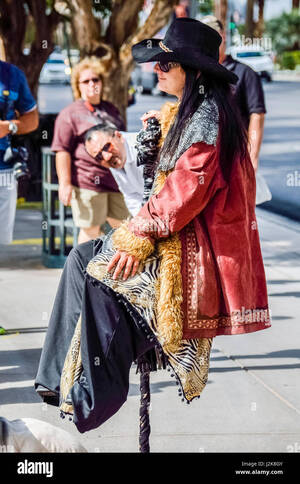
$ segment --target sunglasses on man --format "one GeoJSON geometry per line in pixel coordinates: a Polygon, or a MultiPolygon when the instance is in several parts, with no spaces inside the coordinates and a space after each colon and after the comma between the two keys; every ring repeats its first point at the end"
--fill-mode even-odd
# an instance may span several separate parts
{"type": "Polygon", "coordinates": [[[166,63],[158,62],[159,67],[162,72],[169,72],[172,68],[177,67],[180,65],[179,63],[175,62],[168,62],[166,63]]]}
{"type": "Polygon", "coordinates": [[[109,142],[105,144],[101,150],[102,151],[99,151],[95,157],[94,157],[96,161],[101,162],[103,159],[103,152],[108,152],[110,151],[112,147],[112,143],[110,142],[109,142]]]}

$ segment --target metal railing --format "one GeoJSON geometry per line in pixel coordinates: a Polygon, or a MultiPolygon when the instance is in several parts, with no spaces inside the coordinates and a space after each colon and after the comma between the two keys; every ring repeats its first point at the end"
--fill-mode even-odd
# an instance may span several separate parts
{"type": "Polygon", "coordinates": [[[46,267],[57,268],[63,267],[66,259],[72,247],[77,245],[79,229],[74,226],[71,209],[70,207],[66,207],[59,201],[58,194],[58,181],[55,166],[55,154],[47,147],[42,147],[42,197],[43,205],[42,236],[42,262],[46,267]]]}

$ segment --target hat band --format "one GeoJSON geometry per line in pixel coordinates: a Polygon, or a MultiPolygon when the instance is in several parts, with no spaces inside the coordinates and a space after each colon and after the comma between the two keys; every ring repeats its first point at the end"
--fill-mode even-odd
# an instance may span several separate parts
{"type": "Polygon", "coordinates": [[[170,49],[164,44],[163,43],[161,40],[159,43],[160,48],[166,52],[172,52],[174,51],[170,49]]]}

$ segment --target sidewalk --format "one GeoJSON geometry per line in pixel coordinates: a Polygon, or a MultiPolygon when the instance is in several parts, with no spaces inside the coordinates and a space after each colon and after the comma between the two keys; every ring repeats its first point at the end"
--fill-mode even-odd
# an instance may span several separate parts
{"type": "Polygon", "coordinates": [[[275,81],[291,81],[300,82],[300,70],[276,70],[273,72],[272,79],[275,81]]]}
{"type": "MultiPolygon", "coordinates": [[[[300,445],[299,361],[300,355],[299,345],[300,335],[299,319],[300,305],[300,224],[258,208],[257,213],[268,285],[269,298],[274,323],[270,329],[251,334],[230,337],[224,336],[215,338],[212,353],[209,381],[200,399],[188,405],[181,403],[174,380],[166,370],[151,374],[152,401],[150,414],[151,424],[150,444],[152,452],[294,452],[300,445]]],[[[21,417],[33,417],[50,422],[79,436],[82,443],[90,452],[138,452],[139,412],[139,377],[132,367],[128,400],[116,415],[98,429],[81,435],[71,421],[59,419],[59,410],[42,403],[32,387],[49,317],[61,273],[61,269],[46,269],[41,265],[39,257],[41,245],[13,244],[6,253],[0,248],[0,288],[2,296],[0,311],[0,324],[9,330],[19,330],[0,337],[0,415],[10,419],[21,417]]],[[[16,234],[21,236],[26,226],[26,237],[36,239],[40,228],[39,213],[34,211],[18,211],[16,234]]]]}

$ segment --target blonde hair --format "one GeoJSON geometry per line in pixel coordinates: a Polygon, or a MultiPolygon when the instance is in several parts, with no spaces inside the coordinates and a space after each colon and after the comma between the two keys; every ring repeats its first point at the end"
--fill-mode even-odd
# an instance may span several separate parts
{"type": "Polygon", "coordinates": [[[81,72],[86,69],[90,69],[94,71],[98,75],[102,82],[102,93],[104,86],[104,68],[100,61],[97,57],[93,56],[91,57],[87,57],[83,59],[77,64],[76,64],[72,70],[71,79],[71,84],[73,92],[74,97],[76,100],[81,98],[81,93],[79,87],[79,80],[81,72]]]}

